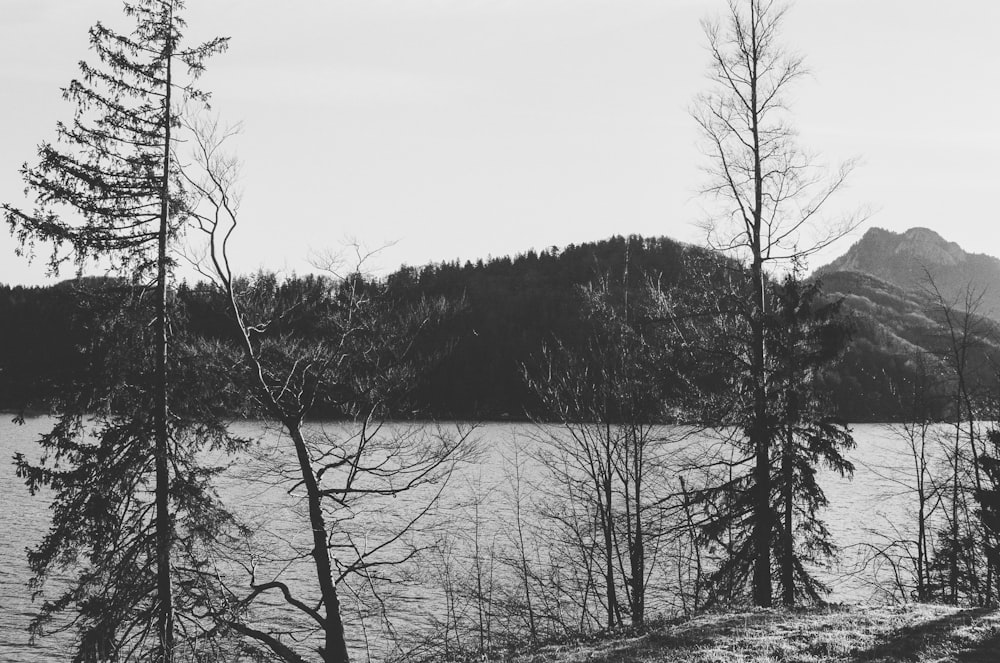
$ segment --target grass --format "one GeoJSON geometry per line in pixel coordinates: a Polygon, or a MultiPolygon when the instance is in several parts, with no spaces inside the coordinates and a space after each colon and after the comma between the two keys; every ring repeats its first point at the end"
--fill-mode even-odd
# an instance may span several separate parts
{"type": "Polygon", "coordinates": [[[686,621],[656,628],[643,635],[583,644],[548,646],[510,660],[519,663],[766,663],[1000,663],[1000,612],[933,605],[909,605],[905,606],[839,606],[797,610],[774,609],[699,616],[686,621]]]}

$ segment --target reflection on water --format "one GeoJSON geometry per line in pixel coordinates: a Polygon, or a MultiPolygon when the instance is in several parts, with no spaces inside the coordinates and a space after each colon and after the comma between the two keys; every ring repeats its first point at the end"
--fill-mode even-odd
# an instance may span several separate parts
{"type": "MultiPolygon", "coordinates": [[[[819,477],[831,505],[822,515],[842,552],[840,565],[820,575],[833,589],[830,600],[847,602],[871,599],[878,594],[869,572],[851,574],[860,555],[868,551],[861,545],[888,532],[904,537],[912,533],[911,499],[903,488],[913,467],[902,438],[887,427],[861,424],[853,429],[858,448],[847,456],[857,465],[853,482],[823,469],[819,477]]],[[[30,497],[8,459],[17,451],[38,457],[33,441],[52,421],[45,418],[30,418],[24,426],[16,426],[5,416],[0,424],[0,560],[0,659],[30,663],[54,660],[65,655],[71,636],[63,633],[30,646],[26,629],[36,609],[26,585],[29,576],[24,549],[38,543],[49,526],[45,495],[30,497]]],[[[285,448],[278,434],[255,424],[241,424],[238,433],[262,439],[255,452],[232,467],[219,486],[223,499],[259,532],[251,546],[257,582],[276,577],[305,593],[307,599],[314,602],[312,566],[302,555],[311,543],[302,505],[289,490],[289,484],[274,481],[273,464],[285,448]]],[[[532,438],[532,427],[524,424],[490,424],[480,427],[475,434],[484,450],[478,464],[464,468],[449,484],[447,496],[453,512],[444,523],[468,528],[470,502],[465,498],[476,492],[489,494],[490,488],[510,481],[504,466],[516,438],[522,443],[532,438]]],[[[426,628],[431,613],[441,609],[439,599],[429,599],[419,584],[420,573],[378,588],[392,599],[386,602],[400,627],[426,628]]],[[[427,497],[427,493],[393,503],[375,501],[369,508],[346,513],[342,528],[377,521],[388,527],[405,520],[427,497]]],[[[369,618],[359,622],[356,600],[348,630],[355,652],[378,639],[380,605],[365,603],[369,618]]],[[[289,630],[299,623],[276,599],[257,613],[263,621],[284,621],[289,630]]],[[[488,497],[477,513],[482,520],[500,514],[502,502],[488,497]]],[[[235,584],[245,586],[248,578],[244,569],[232,565],[226,570],[235,584]]],[[[363,548],[375,542],[364,539],[360,529],[351,544],[363,548]]],[[[351,605],[353,592],[344,591],[346,602],[351,605]]],[[[424,568],[425,577],[434,575],[434,569],[424,568]]],[[[357,600],[365,599],[364,592],[358,591],[357,600]]]]}

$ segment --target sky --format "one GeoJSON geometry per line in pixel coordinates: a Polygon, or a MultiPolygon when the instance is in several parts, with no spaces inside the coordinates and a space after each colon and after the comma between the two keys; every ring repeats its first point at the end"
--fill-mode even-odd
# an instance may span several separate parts
{"type": "MultiPolygon", "coordinates": [[[[241,225],[232,250],[238,269],[303,273],[353,244],[382,249],[366,266],[378,272],[408,265],[509,255],[632,233],[702,243],[707,201],[698,192],[705,182],[698,130],[690,114],[696,96],[708,88],[706,42],[700,20],[722,15],[722,0],[251,0],[187,0],[188,38],[230,37],[230,50],[210,61],[200,86],[212,93],[212,110],[225,123],[242,123],[242,132],[232,146],[243,165],[241,225]]],[[[993,198],[1000,187],[1000,51],[995,47],[1000,5],[995,0],[797,0],[786,18],[783,43],[804,56],[811,75],[795,84],[790,98],[801,145],[831,167],[857,157],[860,165],[830,211],[833,216],[866,207],[875,211],[867,225],[811,261],[814,268],[838,256],[871,225],[898,231],[924,225],[973,252],[1000,255],[1000,214],[993,198]]],[[[86,29],[97,20],[121,26],[120,0],[3,0],[0,46],[0,202],[26,205],[19,168],[73,111],[60,92],[89,55],[86,29]]],[[[15,244],[4,226],[0,231],[0,283],[49,283],[42,254],[32,263],[14,254],[15,244]]]]}

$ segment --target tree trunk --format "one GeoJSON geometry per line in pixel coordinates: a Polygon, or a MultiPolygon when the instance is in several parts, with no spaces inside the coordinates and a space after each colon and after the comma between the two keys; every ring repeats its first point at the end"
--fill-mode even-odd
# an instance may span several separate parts
{"type": "Polygon", "coordinates": [[[160,647],[160,663],[172,663],[174,656],[173,631],[173,603],[170,566],[172,538],[172,526],[169,508],[169,489],[170,485],[168,455],[169,447],[168,428],[167,377],[167,251],[170,185],[171,114],[171,91],[172,37],[168,37],[166,43],[165,94],[164,98],[165,132],[162,161],[163,170],[161,183],[159,224],[157,242],[156,306],[154,328],[155,339],[154,414],[153,419],[155,448],[156,580],[159,609],[157,628],[160,647]]]}
{"type": "Polygon", "coordinates": [[[324,646],[321,651],[322,660],[326,663],[348,663],[349,659],[341,616],[339,600],[333,575],[332,565],[327,546],[327,531],[322,511],[320,490],[312,469],[311,460],[301,430],[301,422],[293,420],[285,419],[284,424],[294,444],[308,503],[309,517],[313,538],[312,556],[314,561],[324,609],[324,646]]]}
{"type": "Polygon", "coordinates": [[[794,477],[793,455],[794,434],[790,427],[786,433],[785,449],[782,459],[782,499],[784,512],[781,569],[781,577],[784,605],[790,607],[795,605],[794,578],[794,565],[793,561],[794,551],[793,539],[794,477]]]}
{"type": "Polygon", "coordinates": [[[767,405],[765,363],[765,343],[764,326],[765,302],[762,241],[763,177],[760,138],[760,109],[758,97],[758,65],[759,61],[756,14],[758,8],[751,4],[751,42],[753,51],[751,55],[751,130],[753,143],[754,197],[751,236],[753,301],[751,314],[752,354],[753,417],[750,442],[756,457],[755,471],[754,528],[753,535],[755,550],[753,581],[753,597],[755,605],[769,608],[772,604],[770,553],[771,536],[770,482],[770,434],[766,425],[767,405]]]}
{"type": "Polygon", "coordinates": [[[950,600],[953,605],[958,603],[958,562],[960,529],[958,516],[959,504],[959,477],[960,429],[956,423],[956,434],[954,448],[953,469],[951,537],[952,541],[949,564],[949,580],[950,600]]]}
{"type": "Polygon", "coordinates": [[[606,559],[605,579],[607,588],[607,626],[609,630],[614,628],[616,624],[616,618],[617,598],[614,577],[614,555],[613,524],[610,504],[612,488],[610,480],[605,480],[604,485],[605,513],[603,530],[606,559]]]}
{"type": "Polygon", "coordinates": [[[633,431],[634,441],[633,473],[634,507],[635,520],[634,535],[634,542],[631,561],[632,585],[632,625],[642,627],[644,622],[645,595],[644,597],[645,563],[644,536],[642,519],[641,498],[641,483],[643,459],[641,453],[642,447],[638,432],[633,431]]]}
{"type": "MultiPolygon", "coordinates": [[[[759,256],[754,262],[752,273],[754,289],[754,312],[751,322],[752,329],[753,415],[750,427],[750,443],[755,453],[753,516],[754,563],[753,574],[753,603],[761,607],[770,607],[773,600],[771,578],[771,565],[770,552],[772,532],[770,498],[771,489],[770,446],[770,434],[767,427],[767,399],[765,385],[763,311],[763,275],[759,256]]],[[[755,246],[759,254],[759,235],[755,246]]]]}
{"type": "MultiPolygon", "coordinates": [[[[523,585],[528,619],[529,631],[532,643],[537,640],[537,631],[534,614],[529,579],[529,572],[523,532],[523,521],[521,511],[521,505],[520,466],[516,467],[517,481],[516,487],[517,493],[515,505],[520,562],[523,581],[523,585]]],[[[515,463],[519,462],[515,455],[515,463]]]]}
{"type": "MultiPolygon", "coordinates": [[[[607,629],[613,629],[616,624],[617,598],[614,577],[614,542],[612,502],[612,486],[613,460],[611,446],[611,436],[610,423],[605,421],[605,449],[603,487],[603,531],[606,560],[605,578],[607,590],[607,629]]],[[[605,403],[607,403],[607,395],[605,395],[605,403]]]]}
{"type": "Polygon", "coordinates": [[[928,599],[927,584],[925,577],[926,573],[926,567],[925,562],[927,554],[926,549],[926,498],[923,481],[923,469],[921,466],[921,474],[918,483],[918,533],[917,548],[917,593],[918,601],[923,602],[928,599]]]}

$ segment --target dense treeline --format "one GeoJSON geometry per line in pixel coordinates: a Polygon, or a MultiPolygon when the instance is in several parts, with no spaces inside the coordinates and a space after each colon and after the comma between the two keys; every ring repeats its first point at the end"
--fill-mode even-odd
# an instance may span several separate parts
{"type": "MultiPolygon", "coordinates": [[[[402,268],[383,279],[390,297],[400,305],[441,297],[459,303],[459,312],[427,342],[450,346],[450,351],[428,371],[411,395],[406,409],[392,413],[397,417],[476,420],[519,419],[542,414],[544,409],[524,380],[522,367],[540,354],[545,343],[557,339],[570,343],[581,336],[581,308],[575,291],[589,283],[604,279],[617,288],[639,293],[650,280],[667,290],[681,283],[685,270],[703,269],[704,261],[684,260],[694,254],[724,265],[705,251],[664,238],[618,237],[602,241],[461,264],[454,262],[402,268]]],[[[844,309],[854,328],[848,351],[824,372],[823,381],[839,411],[847,421],[899,421],[908,415],[900,397],[912,389],[918,375],[914,354],[933,355],[944,331],[930,303],[858,273],[833,273],[822,279],[828,298],[845,298],[844,309]]],[[[69,380],[82,371],[83,352],[93,331],[82,293],[100,283],[100,279],[69,280],[50,287],[0,286],[0,407],[18,410],[26,406],[43,407],[45,399],[57,392],[60,381],[69,380]]],[[[181,284],[173,294],[193,331],[217,339],[227,336],[230,322],[217,292],[203,284],[181,284]]],[[[307,290],[316,276],[292,277],[284,280],[282,287],[290,292],[307,290]]],[[[321,406],[314,415],[337,417],[335,409],[321,406]]],[[[943,418],[946,408],[939,403],[932,417],[943,418]]],[[[688,273],[688,282],[704,282],[688,273]]]]}
{"type": "Polygon", "coordinates": [[[579,338],[581,311],[574,290],[600,278],[634,291],[642,288],[649,277],[669,288],[679,281],[686,247],[665,238],[648,239],[615,237],[605,241],[523,254],[513,258],[506,257],[471,263],[445,263],[416,269],[405,267],[389,277],[389,285],[408,298],[442,296],[465,301],[465,312],[456,323],[455,336],[459,339],[448,358],[428,376],[419,397],[426,410],[435,416],[468,419],[520,418],[540,412],[539,404],[522,377],[522,366],[540,353],[543,344],[555,338],[570,341],[579,338]]]}
{"type": "Polygon", "coordinates": [[[113,280],[89,277],[62,282],[50,287],[0,286],[0,401],[0,407],[19,411],[28,408],[43,408],[53,398],[58,396],[68,384],[85,378],[91,347],[97,339],[101,325],[100,294],[115,284],[113,280]]]}

